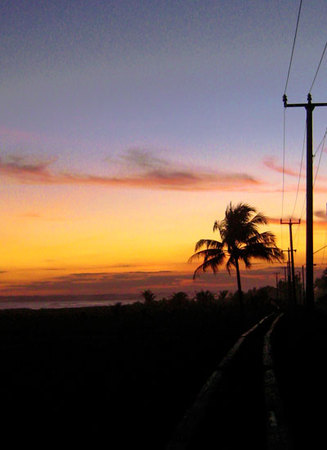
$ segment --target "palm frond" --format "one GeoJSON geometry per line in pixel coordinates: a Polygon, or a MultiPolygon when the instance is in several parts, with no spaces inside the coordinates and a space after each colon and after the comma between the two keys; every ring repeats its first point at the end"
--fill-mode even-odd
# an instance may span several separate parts
{"type": "Polygon", "coordinates": [[[240,258],[243,262],[246,268],[246,269],[250,269],[252,266],[252,264],[249,257],[246,256],[248,255],[246,255],[241,253],[240,258]]]}
{"type": "MultiPolygon", "coordinates": [[[[193,254],[188,260],[189,263],[199,259],[202,258],[203,258],[204,261],[206,261],[210,258],[216,257],[220,254],[220,250],[217,251],[217,249],[204,249],[193,254]]],[[[222,253],[225,255],[225,254],[223,251],[222,253]]]]}
{"type": "Polygon", "coordinates": [[[268,223],[268,219],[265,215],[261,213],[257,213],[251,220],[252,223],[256,225],[264,225],[268,223]]]}
{"type": "Polygon", "coordinates": [[[213,229],[214,232],[218,230],[220,233],[221,226],[223,221],[217,221],[217,220],[214,222],[213,229]]]}
{"type": "Polygon", "coordinates": [[[194,280],[199,273],[200,272],[206,272],[209,268],[215,275],[218,271],[218,267],[222,264],[225,257],[225,253],[220,254],[215,257],[205,260],[201,265],[196,268],[193,274],[193,278],[194,280]]]}
{"type": "Polygon", "coordinates": [[[268,231],[260,233],[258,233],[255,235],[250,236],[245,243],[246,245],[250,246],[254,244],[259,243],[263,244],[267,246],[276,246],[276,238],[274,234],[268,231]]]}
{"type": "Polygon", "coordinates": [[[223,244],[220,242],[215,240],[207,239],[202,239],[198,241],[195,246],[195,252],[197,252],[200,248],[205,247],[208,249],[217,249],[222,248],[223,244]]]}
{"type": "Polygon", "coordinates": [[[251,258],[255,258],[267,261],[268,262],[283,262],[284,256],[282,250],[275,246],[268,246],[262,242],[257,242],[243,248],[240,253],[240,257],[243,261],[248,260],[251,258]]]}
{"type": "Polygon", "coordinates": [[[230,256],[226,264],[226,268],[230,276],[231,274],[231,268],[234,267],[235,267],[235,261],[233,257],[231,256],[230,256]]]}

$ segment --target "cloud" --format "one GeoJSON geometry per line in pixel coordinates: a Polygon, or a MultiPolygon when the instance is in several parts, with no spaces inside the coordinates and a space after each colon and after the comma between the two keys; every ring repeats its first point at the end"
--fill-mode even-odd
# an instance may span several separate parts
{"type": "Polygon", "coordinates": [[[55,173],[50,170],[50,165],[55,161],[30,161],[21,156],[10,156],[5,159],[0,158],[0,174],[4,175],[24,184],[68,184],[95,185],[113,187],[124,187],[150,189],[197,191],[207,190],[214,191],[234,191],[257,187],[261,182],[247,173],[219,172],[200,169],[181,168],[156,157],[152,157],[149,153],[131,150],[124,156],[137,162],[137,168],[143,167],[141,173],[137,172],[121,176],[102,176],[89,174],[67,173],[55,173]]]}
{"type": "Polygon", "coordinates": [[[126,164],[133,167],[137,167],[142,169],[151,170],[155,169],[162,168],[169,166],[169,162],[166,160],[157,156],[155,156],[148,150],[143,149],[134,147],[136,148],[131,148],[126,151],[125,154],[121,155],[118,159],[121,163],[126,164]]]}
{"type": "Polygon", "coordinates": [[[50,183],[55,181],[55,177],[51,174],[48,168],[53,161],[32,161],[34,160],[29,161],[22,156],[11,155],[6,157],[6,159],[0,158],[0,174],[6,176],[13,178],[23,183],[42,183],[40,184],[50,183]]]}
{"type": "Polygon", "coordinates": [[[314,216],[319,219],[321,219],[326,222],[327,220],[327,212],[324,210],[318,210],[314,212],[314,216]]]}
{"type": "MultiPolygon", "coordinates": [[[[226,289],[232,292],[236,290],[235,272],[230,276],[223,267],[219,274],[204,273],[194,281],[192,277],[192,271],[188,272],[158,271],[154,272],[140,271],[115,273],[109,272],[99,272],[95,273],[87,272],[74,273],[38,281],[11,283],[2,283],[0,289],[1,294],[18,295],[92,295],[100,294],[123,295],[130,298],[140,298],[140,293],[145,289],[151,289],[158,297],[167,296],[175,292],[184,291],[192,295],[197,291],[209,289],[215,292],[226,289]]],[[[274,272],[272,268],[264,269],[257,269],[250,271],[242,270],[242,280],[245,289],[275,283],[274,274],[280,267],[274,266],[274,272]]]]}
{"type": "Polygon", "coordinates": [[[135,175],[119,177],[88,175],[79,175],[73,174],[61,176],[55,181],[58,183],[71,183],[124,187],[171,190],[195,191],[204,190],[237,190],[256,186],[261,183],[250,175],[241,173],[220,173],[198,172],[190,170],[179,171],[171,170],[159,170],[149,171],[142,175],[135,175]]]}
{"type": "Polygon", "coordinates": [[[0,291],[26,295],[35,294],[45,295],[50,294],[92,294],[110,293],[117,294],[140,293],[143,289],[148,288],[158,289],[166,291],[168,285],[170,289],[176,289],[180,290],[181,285],[181,281],[187,278],[192,279],[190,274],[183,274],[166,271],[150,272],[140,272],[125,272],[121,273],[103,272],[99,272],[95,273],[89,272],[74,273],[55,277],[44,280],[11,284],[2,283],[0,291]]]}
{"type": "MultiPolygon", "coordinates": [[[[322,210],[318,210],[314,212],[314,226],[314,227],[318,229],[324,229],[327,221],[327,216],[325,211],[322,210]],[[315,218],[318,219],[320,220],[315,220],[315,218]]],[[[268,224],[280,225],[280,218],[278,218],[268,217],[268,224]]],[[[306,226],[306,222],[305,213],[303,218],[301,218],[300,226],[304,227],[306,226]]],[[[282,222],[287,222],[291,218],[289,217],[284,217],[282,222]]],[[[296,217],[293,217],[293,220],[297,220],[300,218],[296,217]]]]}
{"type": "MultiPolygon", "coordinates": [[[[273,157],[268,157],[264,159],[263,164],[268,168],[274,171],[279,173],[283,173],[290,176],[297,177],[299,176],[299,173],[289,168],[283,167],[277,164],[276,163],[276,159],[273,157]]],[[[302,177],[304,176],[303,174],[302,177]]]]}
{"type": "Polygon", "coordinates": [[[43,217],[40,214],[31,212],[27,212],[25,213],[19,214],[18,217],[23,218],[39,219],[43,217]]]}
{"type": "Polygon", "coordinates": [[[280,224],[280,218],[268,217],[267,216],[268,224],[280,224]]]}
{"type": "Polygon", "coordinates": [[[1,139],[7,142],[14,143],[36,143],[41,141],[42,137],[38,134],[23,130],[14,128],[10,128],[2,126],[0,126],[0,133],[1,139]]]}

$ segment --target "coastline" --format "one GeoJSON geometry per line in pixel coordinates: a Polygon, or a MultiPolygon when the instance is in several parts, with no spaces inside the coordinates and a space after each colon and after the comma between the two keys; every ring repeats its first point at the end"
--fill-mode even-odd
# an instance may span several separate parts
{"type": "Polygon", "coordinates": [[[118,303],[125,304],[129,304],[141,301],[141,297],[138,300],[137,296],[127,295],[120,295],[120,296],[108,294],[98,294],[94,295],[58,295],[44,296],[40,295],[30,296],[0,296],[0,310],[33,309],[31,310],[52,309],[63,309],[105,306],[111,306],[118,303]]]}

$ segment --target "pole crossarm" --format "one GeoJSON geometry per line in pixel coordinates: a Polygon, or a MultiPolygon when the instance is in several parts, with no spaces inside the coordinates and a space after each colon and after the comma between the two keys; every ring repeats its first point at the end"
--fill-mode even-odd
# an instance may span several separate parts
{"type": "Polygon", "coordinates": [[[301,219],[296,220],[292,219],[286,220],[288,221],[283,221],[283,219],[280,219],[280,224],[289,224],[287,225],[299,224],[301,223],[301,219]]]}
{"type": "Polygon", "coordinates": [[[315,107],[326,106],[327,106],[327,103],[312,103],[312,99],[311,94],[308,94],[308,102],[306,103],[301,103],[289,104],[287,101],[287,97],[285,94],[283,97],[284,108],[291,107],[300,107],[309,108],[307,107],[314,109],[315,107]]]}

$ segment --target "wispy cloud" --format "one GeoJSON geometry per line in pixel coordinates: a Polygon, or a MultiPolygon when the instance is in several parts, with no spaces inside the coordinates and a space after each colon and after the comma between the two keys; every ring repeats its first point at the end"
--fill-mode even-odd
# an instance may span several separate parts
{"type": "Polygon", "coordinates": [[[145,170],[155,170],[169,167],[169,162],[165,159],[153,154],[154,153],[150,151],[145,149],[135,147],[130,148],[123,154],[118,157],[118,163],[132,167],[133,169],[138,168],[145,170]]]}
{"type": "MultiPolygon", "coordinates": [[[[123,294],[132,297],[137,298],[144,289],[151,289],[159,296],[167,296],[174,292],[185,291],[192,295],[197,291],[208,288],[214,292],[224,289],[232,291],[236,290],[235,274],[230,275],[223,269],[216,275],[209,273],[204,273],[196,280],[192,280],[192,271],[188,272],[160,271],[155,272],[139,271],[117,273],[105,272],[78,272],[37,281],[12,283],[1,283],[0,294],[21,295],[79,295],[106,294],[119,295],[123,294]]],[[[269,279],[274,284],[274,276],[272,270],[268,268],[243,272],[243,283],[246,290],[254,286],[267,285],[269,279]]],[[[275,266],[274,271],[279,270],[275,266]]]]}
{"type": "Polygon", "coordinates": [[[30,219],[41,219],[43,218],[41,214],[32,212],[27,212],[25,213],[24,213],[17,215],[19,218],[30,219]]]}
{"type": "Polygon", "coordinates": [[[276,172],[295,177],[299,177],[299,173],[294,170],[290,168],[284,167],[283,169],[283,166],[276,163],[276,158],[272,157],[266,157],[263,161],[264,166],[276,172]]]}
{"type": "Polygon", "coordinates": [[[51,171],[50,165],[55,161],[31,161],[21,156],[12,156],[0,159],[0,174],[14,179],[22,184],[64,184],[97,185],[112,187],[125,187],[151,189],[198,191],[204,190],[231,191],[255,188],[262,183],[257,179],[248,174],[201,169],[185,168],[153,156],[148,152],[130,150],[120,158],[136,163],[136,168],[127,175],[119,176],[108,175],[104,176],[90,174],[70,173],[58,173],[51,171]]]}
{"type": "Polygon", "coordinates": [[[49,165],[54,162],[53,160],[49,161],[38,161],[28,160],[22,156],[11,155],[4,158],[0,158],[0,174],[6,176],[13,178],[23,183],[40,183],[42,184],[54,182],[56,177],[50,173],[49,169],[49,165]]]}
{"type": "Polygon", "coordinates": [[[2,126],[0,126],[0,135],[2,140],[6,142],[13,143],[37,143],[41,141],[42,137],[38,134],[28,131],[15,128],[11,128],[2,126]]]}
{"type": "Polygon", "coordinates": [[[318,210],[314,212],[314,216],[322,221],[326,222],[327,220],[327,214],[326,210],[318,210]]]}
{"type": "MultiPolygon", "coordinates": [[[[315,227],[319,227],[321,226],[325,227],[326,221],[327,223],[327,218],[326,211],[320,210],[318,210],[314,212],[314,218],[315,227]]],[[[280,218],[272,217],[268,217],[268,222],[269,224],[273,224],[275,225],[280,224],[280,218]]],[[[304,216],[301,220],[300,225],[302,226],[306,226],[306,222],[305,213],[304,216]]],[[[286,222],[292,217],[288,216],[287,217],[283,217],[283,221],[286,222]]],[[[292,218],[297,221],[299,218],[295,216],[295,217],[292,218]]]]}

